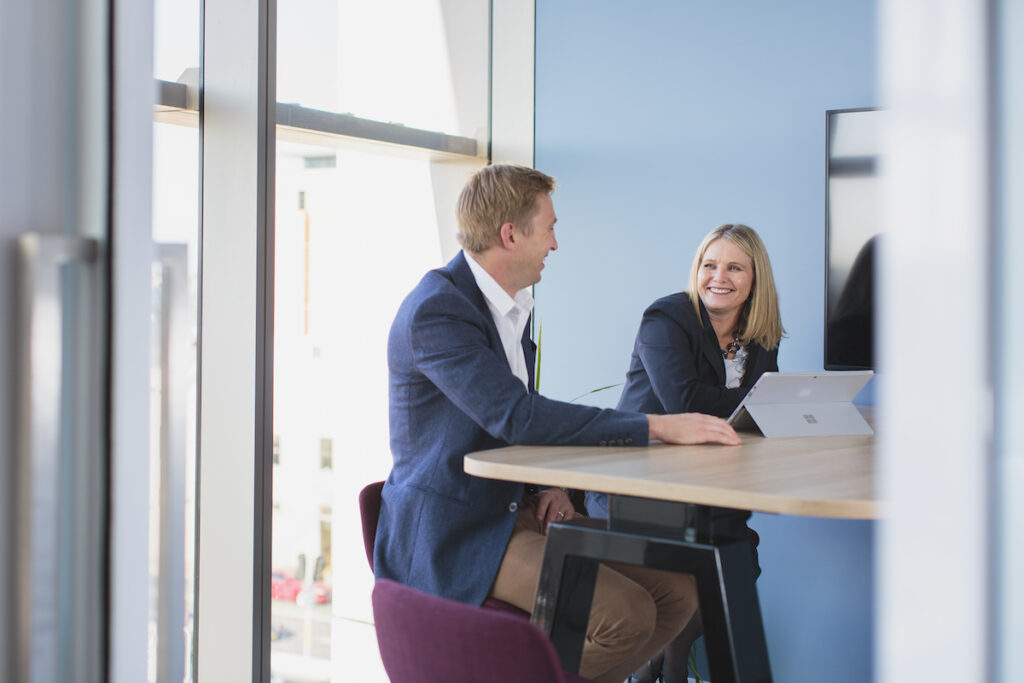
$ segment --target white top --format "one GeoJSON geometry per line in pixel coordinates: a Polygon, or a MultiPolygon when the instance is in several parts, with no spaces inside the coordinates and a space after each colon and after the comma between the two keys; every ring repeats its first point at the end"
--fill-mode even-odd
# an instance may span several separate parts
{"type": "Polygon", "coordinates": [[[534,300],[528,288],[521,289],[512,299],[494,279],[472,256],[469,252],[464,251],[467,262],[485,299],[498,331],[505,354],[512,372],[529,390],[529,380],[525,357],[521,341],[521,337],[534,305],[534,300]]]}
{"type": "Polygon", "coordinates": [[[733,359],[724,358],[726,374],[726,388],[740,388],[745,371],[745,363],[748,353],[745,346],[741,346],[733,359]]]}

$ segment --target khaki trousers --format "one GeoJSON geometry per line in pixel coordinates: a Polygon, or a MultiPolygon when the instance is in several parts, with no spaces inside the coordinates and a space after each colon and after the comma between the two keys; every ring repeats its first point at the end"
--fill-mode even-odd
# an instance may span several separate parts
{"type": "MultiPolygon", "coordinates": [[[[694,615],[698,605],[695,585],[692,576],[614,563],[602,563],[599,568],[579,673],[600,683],[620,683],[672,641],[694,615]]],[[[536,517],[536,500],[528,495],[520,508],[516,524],[490,595],[527,611],[532,611],[538,585],[546,537],[536,517]]]]}

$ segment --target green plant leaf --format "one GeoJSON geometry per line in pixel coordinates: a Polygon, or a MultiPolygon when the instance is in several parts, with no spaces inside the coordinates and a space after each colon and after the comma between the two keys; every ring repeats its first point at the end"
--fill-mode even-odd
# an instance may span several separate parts
{"type": "Polygon", "coordinates": [[[536,341],[537,348],[535,362],[535,391],[539,393],[540,385],[541,358],[542,340],[542,323],[539,323],[537,329],[537,343],[536,341]]]}
{"type": "Polygon", "coordinates": [[[621,386],[625,383],[619,383],[605,386],[593,389],[577,396],[569,401],[570,403],[574,402],[583,397],[588,395],[609,389],[621,386]]]}

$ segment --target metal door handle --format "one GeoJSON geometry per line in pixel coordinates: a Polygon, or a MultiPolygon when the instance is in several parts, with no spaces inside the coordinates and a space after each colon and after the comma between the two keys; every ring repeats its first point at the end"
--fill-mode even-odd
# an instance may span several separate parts
{"type": "Polygon", "coordinates": [[[159,575],[158,579],[156,677],[157,683],[181,683],[184,677],[185,651],[184,613],[185,607],[185,534],[184,530],[185,514],[186,420],[185,412],[188,388],[190,339],[188,317],[188,287],[187,246],[183,244],[159,244],[157,265],[160,275],[158,348],[160,387],[159,482],[159,575]]]}
{"type": "MultiPolygon", "coordinates": [[[[69,444],[77,436],[66,433],[65,426],[75,422],[64,416],[64,405],[75,405],[75,398],[68,398],[65,338],[67,316],[61,270],[74,263],[96,266],[100,253],[98,240],[83,237],[56,234],[26,233],[18,238],[17,368],[16,469],[17,583],[16,680],[37,683],[61,680],[72,669],[71,658],[82,655],[79,636],[66,634],[77,625],[69,615],[81,613],[79,609],[70,605],[76,597],[79,578],[75,577],[80,549],[74,536],[80,522],[77,518],[76,497],[61,489],[61,478],[72,476],[65,464],[70,458],[65,451],[86,452],[90,445],[69,444]]],[[[79,295],[91,282],[84,281],[66,290],[79,295]]],[[[99,315],[94,310],[88,314],[95,326],[99,315]]],[[[103,397],[91,396],[90,400],[100,403],[103,397]]]]}

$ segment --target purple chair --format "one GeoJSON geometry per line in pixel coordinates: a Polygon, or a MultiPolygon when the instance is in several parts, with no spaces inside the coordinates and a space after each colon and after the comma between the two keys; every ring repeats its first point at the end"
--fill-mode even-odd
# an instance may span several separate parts
{"type": "Polygon", "coordinates": [[[362,525],[362,531],[365,553],[372,572],[374,568],[374,545],[381,504],[381,498],[384,481],[378,481],[366,485],[359,493],[358,500],[362,525]]]}
{"type": "Polygon", "coordinates": [[[375,583],[372,598],[377,637],[383,664],[391,683],[506,683],[519,682],[542,683],[587,683],[587,679],[563,671],[553,645],[541,630],[523,619],[494,610],[484,609],[434,596],[386,579],[380,579],[375,583]]]}
{"type": "MultiPolygon", "coordinates": [[[[358,498],[361,517],[364,547],[371,572],[373,569],[374,544],[381,504],[381,493],[384,485],[383,481],[370,483],[362,489],[358,498]]],[[[483,604],[484,608],[506,612],[523,619],[529,619],[530,614],[511,604],[492,598],[487,598],[483,604]]]]}

